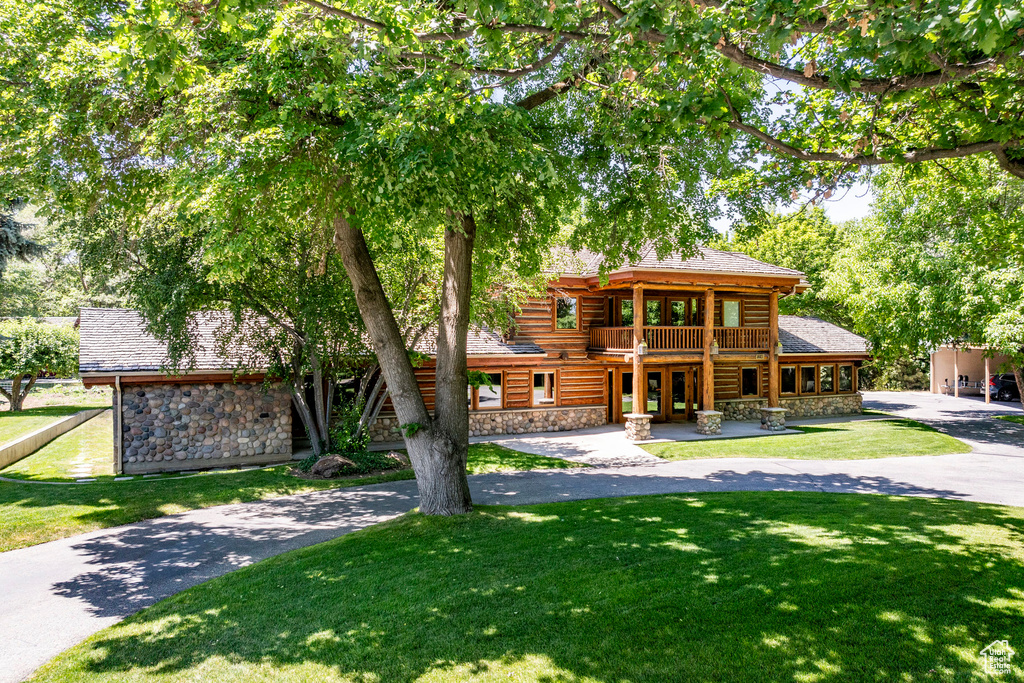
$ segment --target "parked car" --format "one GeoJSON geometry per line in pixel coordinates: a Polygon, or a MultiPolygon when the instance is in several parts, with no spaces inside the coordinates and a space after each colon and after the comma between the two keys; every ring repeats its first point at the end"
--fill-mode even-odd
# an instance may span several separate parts
{"type": "Polygon", "coordinates": [[[1020,394],[1014,373],[1006,373],[999,375],[993,375],[990,379],[990,388],[991,394],[996,400],[1005,401],[1020,401],[1020,394]]]}

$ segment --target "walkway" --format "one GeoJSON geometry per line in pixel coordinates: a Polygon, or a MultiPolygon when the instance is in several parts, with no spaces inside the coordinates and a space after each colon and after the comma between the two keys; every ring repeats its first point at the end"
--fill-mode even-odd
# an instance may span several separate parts
{"type": "MultiPolygon", "coordinates": [[[[47,660],[95,632],[163,598],[207,580],[274,555],[327,540],[399,515],[416,506],[415,482],[405,481],[365,487],[324,491],[262,502],[215,507],[106,530],[0,554],[0,681],[19,681],[47,660]]],[[[917,417],[972,443],[978,450],[971,454],[850,461],[727,459],[670,462],[654,465],[471,476],[472,495],[478,504],[525,504],[604,497],[681,492],[748,490],[830,491],[940,497],[1024,506],[1024,426],[990,419],[997,412],[1021,412],[1006,403],[985,408],[983,403],[919,394],[872,394],[865,405],[917,417]]]]}

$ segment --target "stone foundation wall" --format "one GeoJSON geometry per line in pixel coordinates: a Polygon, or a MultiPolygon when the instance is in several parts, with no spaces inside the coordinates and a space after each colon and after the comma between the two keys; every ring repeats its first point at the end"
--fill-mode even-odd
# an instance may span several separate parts
{"type": "MultiPolygon", "coordinates": [[[[835,395],[780,398],[780,407],[786,410],[786,419],[837,415],[861,414],[862,410],[862,397],[860,393],[835,395]]],[[[742,400],[720,401],[716,402],[715,409],[722,412],[724,420],[761,420],[761,410],[768,407],[768,401],[764,399],[740,399],[742,400]]]]}
{"type": "MultiPolygon", "coordinates": [[[[469,416],[469,436],[484,436],[506,434],[518,434],[565,431],[607,424],[607,410],[603,405],[589,407],[566,407],[479,411],[470,411],[469,416]]],[[[402,440],[397,418],[393,415],[379,417],[370,428],[371,442],[396,442],[402,440]]]]}
{"type": "Polygon", "coordinates": [[[290,461],[292,453],[291,422],[291,400],[289,392],[279,385],[272,386],[266,394],[260,384],[154,384],[122,387],[122,424],[114,426],[122,435],[122,460],[124,473],[131,474],[264,464],[290,461]]]}

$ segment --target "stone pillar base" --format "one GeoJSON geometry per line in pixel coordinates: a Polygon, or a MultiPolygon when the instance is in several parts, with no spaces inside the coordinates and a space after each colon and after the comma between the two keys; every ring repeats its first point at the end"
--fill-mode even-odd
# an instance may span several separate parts
{"type": "Polygon", "coordinates": [[[760,408],[761,418],[761,429],[776,432],[785,431],[785,409],[781,408],[760,408]]]}
{"type": "Polygon", "coordinates": [[[718,435],[722,434],[721,425],[723,414],[721,411],[710,410],[696,411],[697,421],[696,433],[700,434],[709,435],[718,435]]]}
{"type": "Polygon", "coordinates": [[[649,414],[630,413],[623,416],[626,420],[625,428],[625,432],[627,440],[636,441],[645,441],[651,439],[651,421],[653,416],[649,414]]]}

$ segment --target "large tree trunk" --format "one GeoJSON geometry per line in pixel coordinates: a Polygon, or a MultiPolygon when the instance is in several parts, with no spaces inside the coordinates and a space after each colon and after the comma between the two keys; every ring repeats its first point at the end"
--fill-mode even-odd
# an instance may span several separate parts
{"type": "Polygon", "coordinates": [[[1024,367],[1014,366],[1014,372],[1015,378],[1018,389],[1020,403],[1024,406],[1024,367]]]}
{"type": "Polygon", "coordinates": [[[470,512],[472,507],[465,467],[468,444],[468,415],[465,403],[466,385],[465,349],[472,253],[475,230],[471,216],[468,222],[472,229],[467,233],[447,229],[445,236],[445,263],[441,323],[438,338],[436,420],[432,420],[426,408],[404,341],[372,260],[362,232],[351,225],[344,214],[339,213],[334,220],[335,244],[352,283],[357,303],[375,351],[391,397],[415,474],[420,497],[420,511],[430,515],[449,515],[470,512]],[[460,376],[462,385],[460,406],[453,402],[460,376]],[[454,373],[456,377],[447,377],[444,373],[454,373]],[[456,348],[461,340],[461,351],[456,348]]]}

